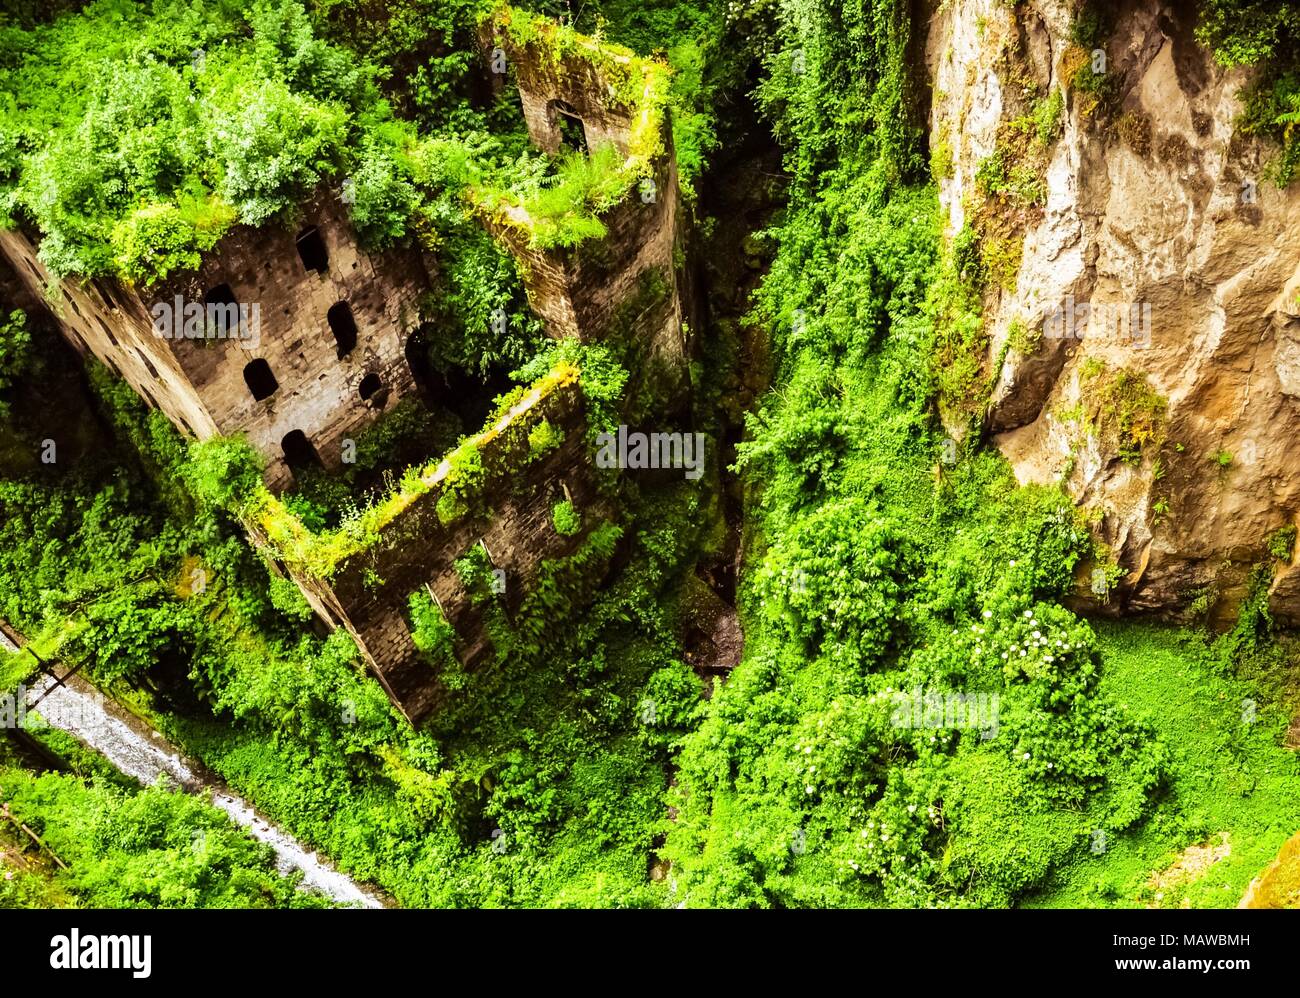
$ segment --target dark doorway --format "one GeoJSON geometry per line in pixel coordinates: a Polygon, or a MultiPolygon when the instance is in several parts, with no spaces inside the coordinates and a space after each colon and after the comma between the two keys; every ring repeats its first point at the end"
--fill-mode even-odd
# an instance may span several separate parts
{"type": "Polygon", "coordinates": [[[371,372],[363,377],[358,387],[359,395],[363,401],[375,400],[376,404],[382,405],[386,398],[381,378],[378,374],[371,372]]]}
{"type": "MultiPolygon", "coordinates": [[[[239,322],[238,303],[229,285],[223,283],[209,290],[205,295],[205,322],[209,333],[219,338],[229,338],[238,334],[239,322]],[[214,309],[206,306],[220,306],[214,309]]],[[[173,317],[173,321],[179,329],[180,317],[173,317]]]]}
{"type": "Polygon", "coordinates": [[[243,374],[247,386],[255,399],[259,401],[269,398],[278,388],[278,382],[266,360],[260,358],[252,361],[245,366],[243,374]]]}
{"type": "Polygon", "coordinates": [[[286,434],[282,440],[282,449],[286,462],[292,470],[322,467],[322,463],[316,450],[311,442],[302,430],[296,429],[286,434]]]}
{"type": "Polygon", "coordinates": [[[297,249],[304,268],[309,272],[323,274],[327,273],[328,255],[324,240],[315,226],[308,226],[299,233],[296,240],[297,249]]]}
{"type": "Polygon", "coordinates": [[[492,365],[482,378],[458,368],[451,368],[442,375],[444,389],[442,393],[443,403],[459,417],[466,433],[474,433],[480,429],[489,415],[494,411],[496,398],[517,386],[509,376],[510,367],[492,365]]]}
{"type": "Polygon", "coordinates": [[[340,360],[348,355],[356,345],[357,339],[357,328],[353,314],[348,303],[343,300],[330,307],[327,313],[327,320],[337,344],[337,355],[340,360]]]}
{"type": "Polygon", "coordinates": [[[434,381],[436,376],[429,358],[429,347],[432,331],[428,325],[422,325],[409,335],[404,346],[404,355],[417,389],[426,407],[431,408],[435,404],[434,381]]]}
{"type": "Polygon", "coordinates": [[[573,107],[564,101],[557,100],[552,102],[550,109],[559,134],[561,151],[575,151],[585,155],[588,151],[584,122],[573,107]]]}

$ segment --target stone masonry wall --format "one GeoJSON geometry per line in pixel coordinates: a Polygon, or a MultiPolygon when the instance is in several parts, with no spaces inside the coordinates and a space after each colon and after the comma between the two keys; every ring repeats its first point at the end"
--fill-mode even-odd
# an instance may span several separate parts
{"type": "Polygon", "coordinates": [[[333,626],[344,626],[356,641],[367,664],[408,719],[415,724],[437,706],[441,691],[436,673],[413,644],[407,617],[409,595],[427,586],[458,635],[457,656],[471,670],[485,660],[492,650],[483,628],[482,609],[473,606],[454,568],[454,562],[482,542],[494,566],[505,571],[505,609],[512,614],[535,582],[540,562],[572,554],[591,529],[608,517],[614,506],[596,489],[581,390],[576,381],[558,387],[511,421],[511,432],[499,434],[479,447],[488,476],[480,493],[487,497],[482,510],[443,524],[435,509],[443,491],[440,483],[414,500],[368,549],[342,560],[327,581],[291,564],[287,568],[318,614],[333,626]],[[544,418],[565,434],[559,448],[528,464],[528,430],[544,418]],[[553,526],[552,507],[567,494],[583,517],[583,531],[571,538],[559,534],[553,526]]]}
{"type": "MultiPolygon", "coordinates": [[[[584,341],[601,340],[613,332],[634,338],[633,359],[657,358],[666,369],[683,369],[688,350],[683,323],[684,309],[676,249],[681,232],[677,168],[666,110],[661,138],[664,151],[652,164],[653,175],[602,217],[608,235],[569,249],[541,250],[530,245],[530,232],[507,219],[489,214],[483,221],[521,264],[529,301],[553,337],[575,336],[584,341]],[[651,276],[666,285],[666,294],[637,316],[620,316],[623,307],[637,298],[639,290],[651,276]]],[[[482,37],[486,59],[501,45],[514,72],[530,137],[538,148],[552,155],[560,150],[561,138],[556,109],[561,104],[581,120],[589,149],[610,142],[627,155],[634,108],[622,107],[611,95],[614,89],[593,62],[581,58],[553,59],[540,47],[514,45],[507,36],[487,29],[482,37]]]]}
{"type": "Polygon", "coordinates": [[[201,438],[241,431],[268,460],[267,482],[278,489],[291,478],[281,445],[286,434],[301,429],[328,469],[341,464],[341,441],[373,421],[380,412],[414,389],[413,378],[404,354],[407,336],[417,323],[419,299],[429,288],[427,264],[415,251],[392,250],[372,255],[359,249],[341,206],[323,194],[304,205],[302,222],[295,228],[236,226],[204,260],[198,271],[172,277],[151,288],[134,288],[110,279],[60,282],[54,302],[44,292],[53,283],[36,256],[36,241],[19,231],[0,231],[0,249],[34,295],[46,297],[66,337],[80,353],[91,353],[126,379],[152,406],[160,408],[184,433],[201,438]],[[258,340],[221,339],[169,340],[155,336],[150,309],[158,302],[203,302],[206,293],[225,283],[238,302],[259,307],[260,325],[258,340]],[[356,325],[356,346],[342,359],[326,318],[330,306],[347,301],[356,325]],[[329,255],[325,274],[308,270],[298,253],[296,237],[306,226],[315,226],[329,255]],[[256,401],[244,379],[245,365],[258,358],[266,360],[279,386],[268,399],[256,401]],[[383,388],[367,402],[357,393],[362,377],[377,374],[383,388]]]}

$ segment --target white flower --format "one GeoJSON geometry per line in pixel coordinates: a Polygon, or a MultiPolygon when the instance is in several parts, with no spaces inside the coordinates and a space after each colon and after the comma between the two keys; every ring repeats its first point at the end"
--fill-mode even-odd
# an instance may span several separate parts
{"type": "Polygon", "coordinates": [[[805,789],[806,790],[806,794],[810,795],[814,793],[814,787],[811,785],[807,785],[805,789]]]}
{"type": "Polygon", "coordinates": [[[992,611],[988,610],[984,610],[982,615],[985,620],[992,618],[992,611]]]}
{"type": "Polygon", "coordinates": [[[1023,615],[1025,619],[1032,619],[1032,611],[1026,610],[1023,615]]]}
{"type": "Polygon", "coordinates": [[[1030,754],[1029,752],[1025,752],[1022,757],[1023,761],[1028,761],[1030,758],[1030,754]]]}

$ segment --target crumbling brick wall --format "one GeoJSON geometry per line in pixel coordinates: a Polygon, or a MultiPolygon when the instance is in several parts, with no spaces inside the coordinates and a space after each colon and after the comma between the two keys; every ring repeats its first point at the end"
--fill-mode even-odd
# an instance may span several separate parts
{"type": "MultiPolygon", "coordinates": [[[[481,508],[444,524],[436,510],[444,489],[440,482],[413,500],[367,549],[342,559],[327,579],[291,562],[284,566],[316,611],[330,626],[346,628],[356,641],[364,660],[408,719],[415,724],[437,706],[442,692],[435,670],[414,646],[408,621],[408,598],[426,586],[458,635],[457,657],[466,668],[475,669],[491,652],[480,607],[473,606],[453,563],[482,542],[493,565],[505,572],[504,606],[508,615],[514,612],[535,583],[541,562],[573,554],[593,527],[607,519],[615,505],[597,488],[581,389],[576,380],[559,386],[510,420],[509,430],[498,433],[479,448],[487,475],[481,508]],[[530,463],[528,431],[544,419],[565,434],[558,448],[530,463]],[[583,531],[569,538],[555,531],[552,507],[568,496],[583,516],[583,531]]],[[[255,522],[249,530],[265,545],[265,535],[255,522]]]]}
{"type": "MultiPolygon", "coordinates": [[[[592,341],[619,334],[631,340],[634,375],[653,357],[663,368],[683,372],[689,349],[684,322],[692,311],[682,292],[690,286],[681,273],[679,248],[684,232],[670,118],[665,110],[659,142],[663,151],[650,162],[651,175],[636,184],[625,198],[600,218],[608,233],[602,239],[589,239],[572,248],[540,249],[530,245],[531,232],[500,213],[484,213],[484,222],[520,263],[530,305],[545,322],[549,335],[592,341]],[[663,284],[664,294],[635,317],[622,314],[625,305],[637,299],[649,280],[663,284]]],[[[560,58],[544,44],[519,45],[489,20],[482,30],[481,41],[487,63],[504,56],[515,78],[530,138],[539,149],[555,155],[562,147],[557,108],[562,106],[581,121],[589,149],[610,142],[626,157],[634,118],[639,111],[614,97],[616,88],[604,77],[598,61],[579,57],[560,58]]],[[[627,55],[606,54],[617,66],[629,63],[627,55]]]]}
{"type": "Polygon", "coordinates": [[[429,289],[428,262],[417,250],[395,249],[373,254],[360,249],[341,205],[324,193],[305,203],[298,228],[236,226],[205,257],[197,272],[175,275],[150,288],[135,288],[113,280],[68,280],[55,284],[36,256],[36,240],[18,230],[0,231],[0,250],[33,294],[47,299],[66,338],[81,352],[93,354],[127,380],[151,405],[159,408],[187,435],[201,438],[242,431],[267,460],[267,482],[278,488],[291,479],[281,443],[293,429],[303,432],[327,469],[341,465],[341,444],[415,387],[405,352],[407,338],[418,323],[419,300],[429,289]],[[256,342],[237,339],[164,339],[155,335],[152,309],[157,303],[199,302],[220,285],[227,285],[237,302],[257,305],[261,323],[256,342]],[[346,302],[356,329],[356,346],[342,358],[326,314],[337,302],[346,302]],[[265,360],[279,385],[269,398],[257,401],[244,379],[245,366],[258,358],[265,360]],[[323,274],[307,268],[298,250],[297,234],[314,225],[328,256],[323,274]],[[381,388],[366,401],[358,391],[366,375],[377,376],[381,388]],[[48,286],[58,290],[53,302],[45,293],[48,286]]]}
{"type": "Polygon", "coordinates": [[[652,199],[645,201],[638,190],[601,217],[608,234],[601,240],[588,240],[570,249],[542,250],[530,247],[528,233],[490,217],[486,223],[521,264],[529,302],[545,323],[550,336],[575,336],[584,342],[605,340],[614,334],[630,338],[640,360],[654,356],[670,368],[682,368],[688,352],[678,270],[675,254],[679,226],[676,167],[671,155],[656,164],[652,199]],[[625,305],[637,299],[648,282],[659,285],[664,289],[647,310],[630,317],[622,314],[625,305]]]}

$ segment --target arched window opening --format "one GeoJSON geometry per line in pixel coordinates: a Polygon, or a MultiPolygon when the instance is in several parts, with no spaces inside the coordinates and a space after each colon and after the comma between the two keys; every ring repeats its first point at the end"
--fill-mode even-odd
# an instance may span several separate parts
{"type": "Polygon", "coordinates": [[[337,355],[340,360],[348,355],[357,344],[357,326],[349,304],[345,301],[340,301],[330,307],[327,313],[327,320],[337,344],[337,355]]]}
{"type": "Polygon", "coordinates": [[[358,389],[361,399],[368,402],[374,399],[378,405],[383,403],[383,397],[379,395],[383,389],[382,381],[378,374],[372,372],[364,376],[359,385],[358,389]]]}
{"type": "Polygon", "coordinates": [[[245,366],[243,373],[246,384],[255,399],[259,401],[269,398],[278,388],[278,382],[265,359],[258,358],[252,361],[245,366]]]}
{"type": "Polygon", "coordinates": [[[558,133],[561,151],[568,150],[579,152],[585,155],[588,151],[585,124],[574,108],[563,100],[554,100],[549,107],[550,115],[558,133]]]}
{"type": "Polygon", "coordinates": [[[433,405],[435,397],[433,392],[434,370],[429,358],[429,327],[421,325],[408,336],[404,346],[404,355],[411,372],[416,387],[427,407],[433,405]]]}
{"type": "Polygon", "coordinates": [[[297,249],[304,268],[309,272],[315,272],[319,274],[326,274],[328,264],[328,253],[323,239],[318,229],[314,226],[307,226],[298,235],[296,241],[297,249]]]}
{"type": "Polygon", "coordinates": [[[209,290],[205,295],[205,324],[207,333],[221,339],[236,337],[239,329],[239,305],[229,285],[223,283],[209,290]]]}
{"type": "Polygon", "coordinates": [[[281,443],[285,460],[291,469],[297,470],[305,468],[321,467],[322,463],[314,446],[302,430],[294,429],[284,436],[281,443]]]}

